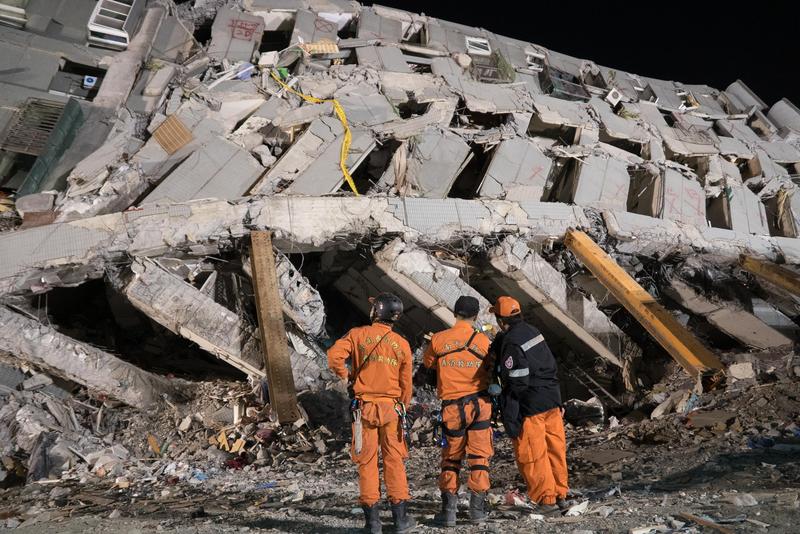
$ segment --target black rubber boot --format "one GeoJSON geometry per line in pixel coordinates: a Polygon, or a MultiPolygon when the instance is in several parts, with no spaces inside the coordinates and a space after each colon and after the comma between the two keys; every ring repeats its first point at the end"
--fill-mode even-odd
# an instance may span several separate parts
{"type": "Polygon", "coordinates": [[[471,523],[476,524],[484,523],[487,519],[488,515],[487,502],[487,496],[485,492],[478,493],[470,491],[469,515],[471,523]]]}
{"type": "Polygon", "coordinates": [[[382,526],[380,518],[380,505],[377,503],[371,506],[362,505],[362,510],[364,511],[365,519],[365,525],[363,531],[370,534],[382,534],[382,526]]]}
{"type": "Polygon", "coordinates": [[[392,512],[395,528],[395,532],[399,534],[404,534],[412,531],[417,525],[415,519],[408,514],[408,501],[404,501],[396,504],[391,504],[392,512]]]}
{"type": "Polygon", "coordinates": [[[561,498],[557,500],[556,504],[561,511],[565,512],[574,505],[579,503],[573,499],[561,498]]]}
{"type": "Polygon", "coordinates": [[[442,507],[441,511],[436,513],[434,517],[434,522],[437,526],[450,527],[456,526],[457,508],[458,498],[456,494],[447,492],[442,492],[442,507]]]}

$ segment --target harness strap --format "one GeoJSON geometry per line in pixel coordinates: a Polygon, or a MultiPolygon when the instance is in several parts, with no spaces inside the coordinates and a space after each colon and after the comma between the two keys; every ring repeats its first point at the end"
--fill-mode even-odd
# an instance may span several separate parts
{"type": "Polygon", "coordinates": [[[473,333],[464,346],[450,350],[446,352],[442,353],[436,353],[437,360],[442,357],[459,352],[466,350],[468,352],[474,356],[481,360],[485,359],[486,355],[475,350],[470,346],[473,340],[479,332],[477,330],[473,330],[473,333]]]}
{"type": "Polygon", "coordinates": [[[454,437],[464,436],[468,430],[483,430],[490,427],[491,423],[490,419],[480,421],[475,419],[468,427],[466,419],[465,406],[468,402],[473,405],[474,415],[476,419],[480,416],[480,410],[479,397],[488,398],[487,392],[479,392],[456,399],[442,401],[442,406],[444,407],[455,404],[458,406],[461,421],[459,428],[452,430],[443,425],[444,431],[447,435],[454,437]]]}

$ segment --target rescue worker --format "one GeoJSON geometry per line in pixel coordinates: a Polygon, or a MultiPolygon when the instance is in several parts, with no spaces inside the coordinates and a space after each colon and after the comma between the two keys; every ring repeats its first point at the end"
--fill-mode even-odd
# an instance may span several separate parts
{"type": "Polygon", "coordinates": [[[353,328],[327,351],[329,366],[335,374],[348,381],[351,394],[351,410],[353,417],[353,438],[351,458],[358,465],[360,496],[359,500],[365,515],[365,531],[380,534],[382,530],[380,518],[380,482],[378,460],[379,448],[383,459],[384,480],[391,505],[396,533],[410,532],[417,524],[406,508],[410,497],[404,461],[408,456],[401,419],[412,396],[412,356],[409,344],[403,337],[392,331],[392,327],[402,314],[403,306],[399,298],[391,293],[383,293],[371,299],[371,325],[353,328]],[[351,359],[351,371],[344,365],[347,359],[351,359]]]}
{"type": "Polygon", "coordinates": [[[506,431],[513,440],[515,456],[519,470],[526,483],[529,499],[547,514],[568,506],[567,493],[566,441],[562,419],[563,413],[555,359],[539,330],[522,320],[520,303],[509,296],[500,296],[490,310],[495,315],[501,332],[494,340],[491,349],[496,359],[496,371],[501,383],[500,402],[503,423],[506,431]]]}
{"type": "Polygon", "coordinates": [[[493,455],[491,419],[492,407],[487,391],[492,368],[489,353],[490,339],[474,327],[479,311],[479,300],[470,296],[460,296],[456,302],[453,310],[457,320],[453,327],[433,335],[424,355],[423,364],[435,378],[439,397],[442,401],[442,431],[446,439],[441,455],[441,472],[439,479],[442,501],[442,510],[433,519],[440,526],[456,526],[459,474],[465,456],[469,471],[468,486],[470,490],[469,512],[470,522],[481,523],[487,519],[487,492],[490,488],[489,473],[489,460],[493,455]]]}

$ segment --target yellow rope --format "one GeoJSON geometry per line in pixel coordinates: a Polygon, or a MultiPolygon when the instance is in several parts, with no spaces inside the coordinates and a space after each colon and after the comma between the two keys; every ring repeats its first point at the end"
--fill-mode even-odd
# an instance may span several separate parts
{"type": "Polygon", "coordinates": [[[356,188],[355,184],[346,164],[346,160],[349,153],[352,137],[345,112],[337,99],[322,99],[304,94],[292,88],[282,81],[274,70],[270,69],[270,73],[273,79],[284,89],[310,103],[320,104],[319,103],[331,102],[333,105],[334,112],[344,128],[344,139],[342,143],[340,154],[340,167],[344,177],[349,186],[356,196],[360,196],[356,188]]]}

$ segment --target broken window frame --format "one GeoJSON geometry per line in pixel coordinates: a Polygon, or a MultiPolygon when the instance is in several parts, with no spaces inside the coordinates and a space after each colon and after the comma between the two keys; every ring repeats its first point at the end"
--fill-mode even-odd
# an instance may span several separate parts
{"type": "Polygon", "coordinates": [[[575,76],[563,71],[554,68],[550,66],[546,66],[539,74],[540,85],[544,93],[554,97],[566,100],[589,102],[591,95],[575,76]]]}
{"type": "Polygon", "coordinates": [[[528,69],[536,72],[542,72],[545,67],[545,55],[539,52],[530,50],[526,50],[525,53],[526,60],[526,64],[528,69]]]}

